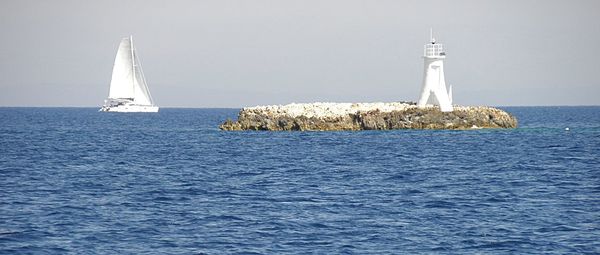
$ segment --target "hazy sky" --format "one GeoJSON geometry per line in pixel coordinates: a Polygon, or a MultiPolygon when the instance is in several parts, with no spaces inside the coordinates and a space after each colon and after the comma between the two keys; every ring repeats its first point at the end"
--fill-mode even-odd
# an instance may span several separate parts
{"type": "Polygon", "coordinates": [[[600,105],[600,27],[600,1],[539,1],[523,0],[480,1],[318,0],[286,1],[282,0],[140,1],[111,0],[107,1],[62,1],[0,0],[0,106],[100,106],[107,97],[113,62],[120,39],[132,33],[152,95],[160,107],[234,107],[316,101],[345,102],[417,101],[420,89],[423,69],[423,45],[429,40],[429,28],[433,26],[436,39],[445,45],[447,56],[445,63],[446,81],[454,86],[454,103],[465,105],[600,105]]]}

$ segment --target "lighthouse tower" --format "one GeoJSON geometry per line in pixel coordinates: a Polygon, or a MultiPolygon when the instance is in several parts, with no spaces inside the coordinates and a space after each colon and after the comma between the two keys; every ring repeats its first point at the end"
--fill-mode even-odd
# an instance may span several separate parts
{"type": "Polygon", "coordinates": [[[430,42],[424,46],[424,74],[421,94],[417,106],[420,107],[424,107],[428,102],[434,104],[439,105],[442,112],[449,112],[453,111],[452,102],[452,86],[447,92],[444,74],[443,63],[446,56],[442,44],[436,43],[435,38],[433,38],[433,32],[430,30],[430,42]]]}

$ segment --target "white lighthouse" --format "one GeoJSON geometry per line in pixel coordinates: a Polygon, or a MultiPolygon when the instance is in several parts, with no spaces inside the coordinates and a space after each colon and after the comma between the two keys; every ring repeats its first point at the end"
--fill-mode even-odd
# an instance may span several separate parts
{"type": "Polygon", "coordinates": [[[448,92],[446,88],[443,65],[443,61],[446,56],[442,44],[436,43],[435,38],[433,38],[433,32],[430,30],[430,42],[424,46],[424,74],[421,94],[417,106],[422,107],[429,103],[439,105],[442,112],[449,112],[453,111],[452,102],[452,87],[450,87],[448,92]]]}

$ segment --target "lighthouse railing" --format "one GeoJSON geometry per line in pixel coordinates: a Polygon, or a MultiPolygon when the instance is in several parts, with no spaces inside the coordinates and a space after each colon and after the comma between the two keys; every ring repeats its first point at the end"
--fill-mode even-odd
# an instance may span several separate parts
{"type": "Polygon", "coordinates": [[[424,47],[424,56],[427,57],[436,57],[445,56],[445,53],[443,49],[443,45],[441,44],[436,44],[430,43],[432,44],[426,44],[424,47]]]}

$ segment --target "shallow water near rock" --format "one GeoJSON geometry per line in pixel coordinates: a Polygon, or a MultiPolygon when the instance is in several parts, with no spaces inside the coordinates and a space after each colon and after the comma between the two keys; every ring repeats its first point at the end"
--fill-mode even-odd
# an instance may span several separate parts
{"type": "Polygon", "coordinates": [[[519,119],[519,129],[468,131],[412,130],[336,132],[224,132],[217,128],[223,120],[236,117],[239,109],[163,109],[157,114],[122,114],[100,113],[94,108],[0,108],[0,254],[42,253],[47,254],[232,254],[443,253],[527,254],[536,253],[554,253],[563,254],[600,253],[600,107],[503,107],[519,119]]]}

